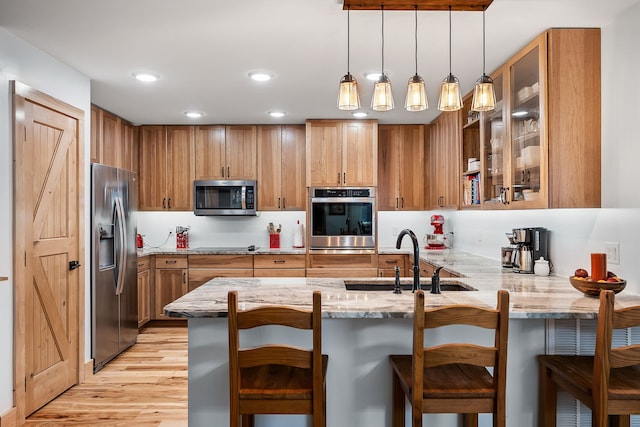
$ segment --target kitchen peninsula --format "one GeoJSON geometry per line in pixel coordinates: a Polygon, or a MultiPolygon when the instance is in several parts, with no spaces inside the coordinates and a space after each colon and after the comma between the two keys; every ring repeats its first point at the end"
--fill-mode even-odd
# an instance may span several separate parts
{"type": "MultiPolygon", "coordinates": [[[[410,290],[397,295],[389,291],[347,291],[343,279],[291,278],[218,278],[207,283],[165,307],[165,314],[171,317],[187,317],[189,330],[189,426],[228,425],[228,401],[227,292],[232,289],[238,290],[241,310],[263,304],[279,304],[310,307],[312,291],[322,291],[323,313],[323,350],[330,358],[327,380],[327,425],[333,427],[390,426],[391,390],[391,372],[387,359],[388,354],[411,353],[413,295],[410,290]]],[[[584,296],[573,288],[566,277],[523,275],[502,271],[499,264],[493,260],[454,250],[422,252],[421,259],[459,273],[461,278],[442,279],[442,284],[454,282],[477,290],[444,292],[440,295],[426,294],[426,305],[433,306],[461,303],[495,306],[497,289],[507,289],[511,293],[507,385],[507,426],[536,426],[537,367],[534,355],[545,352],[545,319],[570,318],[590,319],[597,315],[598,299],[584,296]]],[[[480,339],[490,337],[490,332],[475,330],[473,334],[456,327],[429,332],[428,339],[442,342],[453,334],[465,339],[480,339]]],[[[260,427],[290,426],[301,425],[297,416],[256,417],[256,425],[260,427]]],[[[640,296],[622,292],[615,301],[622,306],[640,304],[640,296]]],[[[257,343],[278,335],[278,331],[259,332],[250,331],[247,340],[257,343]]],[[[426,419],[433,425],[451,424],[453,415],[427,415],[426,419]]],[[[491,415],[480,415],[480,425],[491,425],[491,415]]],[[[389,280],[377,278],[369,282],[389,280]]]]}

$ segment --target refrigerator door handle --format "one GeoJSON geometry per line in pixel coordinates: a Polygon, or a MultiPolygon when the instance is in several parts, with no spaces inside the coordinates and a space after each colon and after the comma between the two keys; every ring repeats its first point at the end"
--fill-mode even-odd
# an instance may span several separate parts
{"type": "Polygon", "coordinates": [[[121,197],[115,197],[115,211],[117,220],[120,245],[119,252],[118,269],[117,267],[118,275],[116,285],[116,295],[122,294],[124,286],[126,266],[126,235],[125,237],[126,229],[125,218],[123,205],[121,197]]]}

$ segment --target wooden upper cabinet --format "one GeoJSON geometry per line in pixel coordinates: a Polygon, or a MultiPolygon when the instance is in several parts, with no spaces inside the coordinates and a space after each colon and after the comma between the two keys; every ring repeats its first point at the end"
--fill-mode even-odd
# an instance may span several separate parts
{"type": "Polygon", "coordinates": [[[197,155],[195,159],[195,180],[214,179],[224,179],[226,171],[225,166],[225,126],[197,126],[195,129],[195,151],[197,155]]]}
{"type": "Polygon", "coordinates": [[[226,126],[225,143],[226,167],[227,179],[257,179],[257,135],[256,126],[226,126]]]}
{"type": "Polygon", "coordinates": [[[357,121],[311,120],[306,123],[307,157],[307,186],[377,186],[377,161],[378,151],[377,147],[378,135],[377,122],[373,120],[357,121]]]}
{"type": "Polygon", "coordinates": [[[193,210],[193,175],[195,158],[194,149],[194,126],[141,126],[139,163],[140,167],[139,180],[139,210],[174,210],[189,211],[193,210]]]}
{"type": "Polygon", "coordinates": [[[167,209],[174,210],[189,211],[193,210],[193,182],[194,168],[193,164],[195,160],[194,145],[194,126],[167,126],[167,140],[167,209]]]}
{"type": "Polygon", "coordinates": [[[256,126],[197,126],[195,132],[195,143],[197,155],[195,162],[195,180],[212,179],[257,179],[257,135],[256,126]]]}
{"type": "Polygon", "coordinates": [[[125,120],[95,105],[91,105],[91,142],[90,149],[91,153],[90,162],[97,163],[137,172],[138,170],[138,128],[125,120]]]}
{"type": "Polygon", "coordinates": [[[121,119],[117,116],[108,112],[104,111],[102,113],[102,139],[103,145],[102,160],[102,164],[114,167],[119,167],[122,165],[124,157],[121,134],[121,119]]]}
{"type": "Polygon", "coordinates": [[[424,125],[379,125],[378,130],[378,210],[423,210],[424,204],[424,125]]]}
{"type": "Polygon", "coordinates": [[[95,163],[100,163],[102,156],[102,121],[101,109],[94,105],[91,105],[91,130],[90,153],[90,162],[95,163]]]}
{"type": "Polygon", "coordinates": [[[133,125],[123,120],[121,123],[121,136],[124,156],[121,165],[122,168],[138,173],[139,151],[138,131],[139,127],[133,125]]]}
{"type": "Polygon", "coordinates": [[[377,186],[377,160],[378,150],[377,145],[378,135],[377,122],[373,121],[348,121],[343,123],[343,160],[342,165],[343,171],[343,185],[352,186],[377,186]]]}
{"type": "Polygon", "coordinates": [[[342,181],[342,121],[337,121],[323,120],[321,121],[307,121],[306,126],[306,164],[307,186],[340,185],[342,181]]]}
{"type": "Polygon", "coordinates": [[[439,209],[457,209],[459,201],[459,161],[461,120],[459,112],[445,112],[438,116],[431,125],[429,129],[427,156],[426,191],[427,195],[425,205],[426,210],[439,209]]]}
{"type": "Polygon", "coordinates": [[[140,131],[139,178],[139,210],[162,210],[166,209],[166,184],[167,162],[166,139],[166,126],[142,126],[140,131]]]}
{"type": "Polygon", "coordinates": [[[285,210],[305,210],[306,203],[305,170],[305,127],[301,125],[275,126],[261,126],[257,127],[258,153],[258,209],[262,211],[285,210]]]}

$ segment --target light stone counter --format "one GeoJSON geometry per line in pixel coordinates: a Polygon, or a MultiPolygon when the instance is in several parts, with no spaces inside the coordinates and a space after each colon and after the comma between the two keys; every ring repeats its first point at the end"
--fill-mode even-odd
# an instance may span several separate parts
{"type": "MultiPolygon", "coordinates": [[[[238,290],[240,302],[247,308],[263,304],[296,305],[308,307],[311,293],[316,289],[322,292],[323,318],[400,318],[411,317],[413,297],[409,290],[398,295],[388,291],[346,291],[343,279],[298,278],[216,278],[166,306],[165,314],[171,317],[225,317],[227,313],[226,298],[229,290],[238,290]]],[[[497,289],[507,289],[510,293],[510,318],[595,318],[598,308],[598,298],[587,297],[572,287],[567,277],[555,276],[537,276],[530,274],[519,274],[503,270],[497,261],[459,251],[421,251],[422,259],[460,274],[461,278],[441,278],[441,284],[458,283],[477,289],[473,291],[444,291],[439,295],[427,293],[426,304],[431,307],[452,304],[477,304],[495,307],[497,289]]],[[[640,296],[623,292],[616,295],[616,303],[621,306],[640,305],[640,296]]],[[[374,283],[388,283],[394,279],[386,278],[371,278],[366,281],[374,283]]],[[[421,278],[421,283],[430,284],[430,278],[421,278]]],[[[403,283],[411,283],[413,278],[402,278],[403,283]]],[[[394,252],[380,249],[381,254],[394,252]]]]}
{"type": "MultiPolygon", "coordinates": [[[[221,426],[229,424],[229,399],[227,292],[232,289],[238,290],[241,309],[268,303],[309,307],[312,291],[322,291],[323,319],[323,352],[330,356],[327,374],[327,427],[363,427],[391,425],[391,371],[388,354],[411,354],[413,294],[409,290],[397,295],[387,291],[346,291],[343,279],[293,278],[216,278],[164,307],[169,316],[188,318],[189,427],[221,426]]],[[[458,282],[479,290],[425,295],[428,306],[459,303],[478,304],[495,307],[497,289],[508,289],[511,295],[508,347],[507,380],[507,427],[532,427],[537,425],[537,366],[535,356],[546,352],[546,318],[593,318],[597,311],[598,299],[584,296],[572,287],[566,277],[523,275],[503,271],[497,261],[454,250],[421,252],[421,259],[461,274],[461,278],[442,278],[441,283],[458,282]]],[[[493,339],[491,332],[477,328],[471,331],[453,326],[428,331],[427,338],[435,344],[457,340],[485,344],[493,339]]],[[[310,343],[299,335],[277,329],[260,330],[253,329],[245,332],[243,345],[248,346],[283,340],[305,347],[310,343]]],[[[294,427],[311,424],[301,416],[273,416],[256,416],[256,427],[294,427]]],[[[454,415],[430,414],[424,416],[425,425],[457,425],[454,415]]],[[[616,303],[621,305],[640,304],[640,297],[623,292],[617,295],[616,303]]],[[[491,415],[480,415],[479,427],[492,427],[491,415]]],[[[397,253],[396,249],[381,249],[378,253],[397,253]]]]}
{"type": "Polygon", "coordinates": [[[138,257],[154,255],[250,255],[271,254],[294,255],[306,255],[306,248],[287,248],[271,249],[268,247],[258,247],[253,251],[249,251],[247,247],[197,247],[186,249],[160,248],[144,249],[138,251],[138,257]]]}

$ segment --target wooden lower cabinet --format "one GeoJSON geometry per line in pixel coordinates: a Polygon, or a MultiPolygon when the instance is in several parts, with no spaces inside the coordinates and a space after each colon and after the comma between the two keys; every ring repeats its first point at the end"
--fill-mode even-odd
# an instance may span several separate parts
{"type": "Polygon", "coordinates": [[[219,277],[253,277],[253,255],[189,255],[188,291],[191,291],[212,279],[219,277]]]}
{"type": "MultiPolygon", "coordinates": [[[[420,277],[432,277],[435,270],[438,266],[428,262],[421,260],[420,263],[420,277]]],[[[441,278],[460,277],[457,273],[450,271],[446,269],[441,269],[439,275],[441,278]]]]}
{"type": "Polygon", "coordinates": [[[334,278],[353,277],[376,277],[378,273],[378,254],[309,254],[308,259],[308,267],[306,270],[306,277],[330,277],[334,278]]]}
{"type": "Polygon", "coordinates": [[[395,267],[398,266],[400,270],[400,276],[405,277],[409,276],[410,258],[408,254],[383,254],[378,256],[378,277],[395,277],[395,267]]]}
{"type": "Polygon", "coordinates": [[[137,278],[138,300],[138,327],[141,327],[151,320],[151,286],[152,280],[151,257],[139,258],[137,264],[137,278]]]}
{"type": "Polygon", "coordinates": [[[254,256],[254,277],[305,277],[306,271],[306,264],[305,255],[294,255],[259,254],[254,256]]]}
{"type": "Polygon", "coordinates": [[[163,255],[157,255],[155,260],[154,307],[154,319],[170,319],[162,313],[164,306],[187,293],[188,260],[186,255],[171,256],[163,255]]]}

